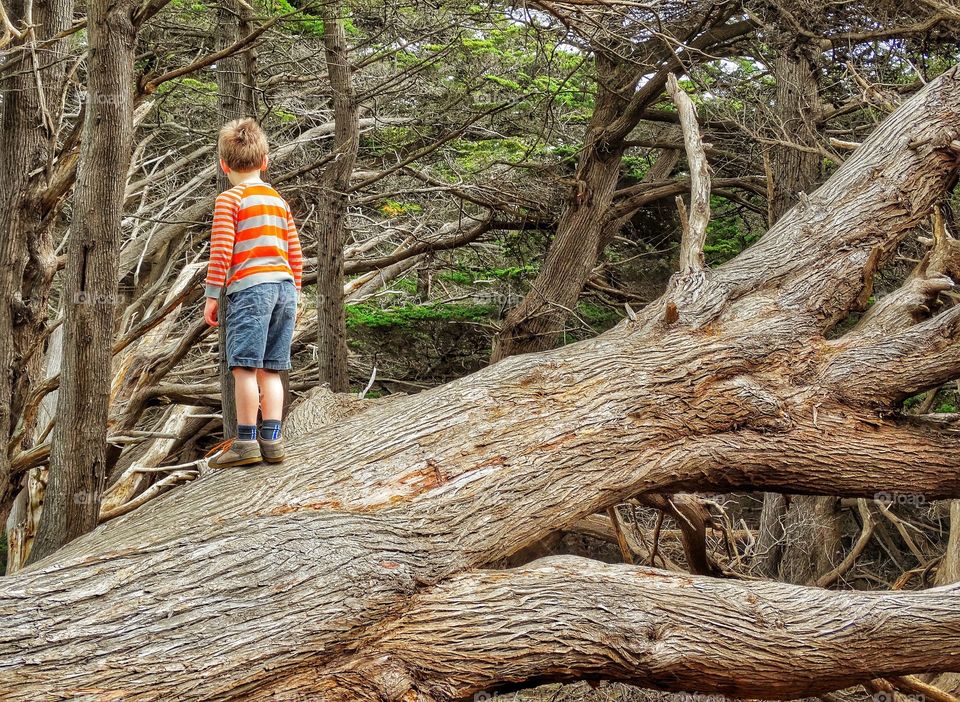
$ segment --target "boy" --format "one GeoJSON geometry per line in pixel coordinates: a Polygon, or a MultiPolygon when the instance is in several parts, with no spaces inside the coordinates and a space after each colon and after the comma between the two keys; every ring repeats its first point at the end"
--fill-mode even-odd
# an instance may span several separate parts
{"type": "Polygon", "coordinates": [[[219,294],[225,285],[228,303],[226,314],[226,360],[234,378],[238,428],[237,438],[207,462],[213,468],[254,464],[264,460],[275,464],[284,460],[281,425],[284,392],[279,371],[291,369],[290,350],[302,277],[302,252],[289,204],[259,176],[268,166],[268,146],[264,132],[252,117],[229,122],[219,132],[218,147],[221,167],[233,186],[216,197],[206,288],[205,321],[212,326],[217,326],[219,294]],[[263,421],[258,435],[256,424],[259,399],[263,421]]]}

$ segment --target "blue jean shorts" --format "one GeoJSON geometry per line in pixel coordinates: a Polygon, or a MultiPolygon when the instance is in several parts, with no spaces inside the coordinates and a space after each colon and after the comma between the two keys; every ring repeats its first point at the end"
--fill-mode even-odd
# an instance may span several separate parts
{"type": "Polygon", "coordinates": [[[278,371],[289,370],[291,366],[290,352],[296,316],[298,293],[292,280],[260,283],[227,295],[226,328],[226,353],[228,367],[261,368],[278,371]]]}

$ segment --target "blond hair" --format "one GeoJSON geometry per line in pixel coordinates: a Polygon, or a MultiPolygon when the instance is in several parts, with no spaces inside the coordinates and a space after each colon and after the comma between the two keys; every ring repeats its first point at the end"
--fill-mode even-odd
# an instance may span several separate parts
{"type": "Polygon", "coordinates": [[[252,118],[248,117],[231,121],[222,127],[219,133],[218,144],[219,156],[232,171],[246,172],[260,169],[264,159],[268,153],[268,146],[266,136],[259,124],[252,118]]]}

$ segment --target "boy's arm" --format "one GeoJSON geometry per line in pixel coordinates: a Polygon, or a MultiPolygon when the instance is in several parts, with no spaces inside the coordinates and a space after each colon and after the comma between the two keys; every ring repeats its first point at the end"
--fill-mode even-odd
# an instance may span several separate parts
{"type": "Polygon", "coordinates": [[[302,272],[303,266],[302,251],[297,229],[288,204],[287,209],[287,227],[286,231],[288,250],[288,261],[294,276],[295,287],[299,293],[302,282],[302,272]]]}
{"type": "Polygon", "coordinates": [[[227,273],[232,258],[235,238],[236,216],[236,210],[239,203],[230,196],[229,191],[220,194],[217,198],[215,208],[211,236],[210,256],[205,284],[205,297],[218,299],[221,289],[225,286],[227,273]]]}

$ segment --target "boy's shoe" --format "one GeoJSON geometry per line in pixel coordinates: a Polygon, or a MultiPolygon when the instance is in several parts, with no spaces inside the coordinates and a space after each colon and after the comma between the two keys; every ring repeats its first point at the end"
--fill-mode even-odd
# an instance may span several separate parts
{"type": "Polygon", "coordinates": [[[259,443],[255,440],[228,439],[215,446],[207,452],[207,456],[216,453],[208,461],[208,466],[215,469],[256,464],[261,462],[262,458],[259,443]]]}
{"type": "Polygon", "coordinates": [[[285,451],[282,437],[275,440],[271,440],[263,439],[258,437],[259,448],[264,460],[269,463],[278,463],[283,461],[285,455],[285,451]]]}

